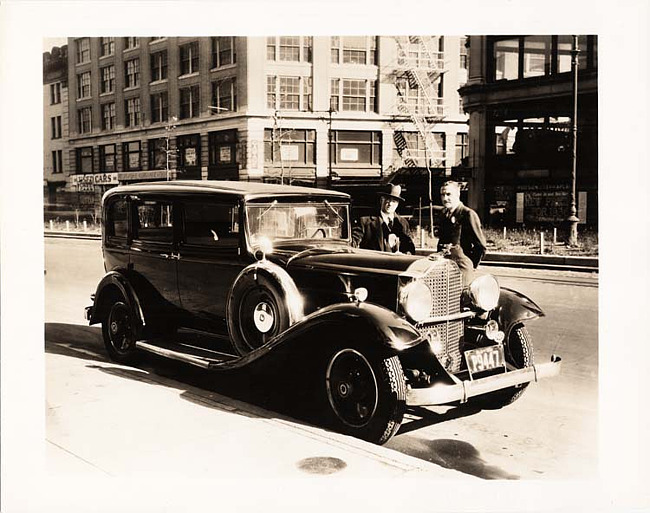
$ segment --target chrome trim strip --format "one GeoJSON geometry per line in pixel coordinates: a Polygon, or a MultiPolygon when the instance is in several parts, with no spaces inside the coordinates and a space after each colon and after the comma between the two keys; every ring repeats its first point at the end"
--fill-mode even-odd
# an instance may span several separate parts
{"type": "Polygon", "coordinates": [[[452,321],[475,317],[477,312],[467,311],[465,312],[461,312],[444,316],[435,317],[431,317],[423,320],[416,324],[416,328],[423,327],[427,325],[440,323],[443,322],[452,321]]]}
{"type": "Polygon", "coordinates": [[[561,358],[556,355],[551,355],[551,362],[532,366],[498,375],[482,378],[472,381],[467,380],[454,384],[435,384],[428,388],[408,389],[406,402],[407,406],[426,406],[439,405],[457,401],[464,403],[470,398],[505,388],[538,380],[544,378],[556,376],[561,372],[561,358]]]}

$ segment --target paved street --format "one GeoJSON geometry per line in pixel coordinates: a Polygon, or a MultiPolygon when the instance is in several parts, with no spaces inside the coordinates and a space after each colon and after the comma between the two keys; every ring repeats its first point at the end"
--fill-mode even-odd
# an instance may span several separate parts
{"type": "Polygon", "coordinates": [[[326,474],[344,477],[393,477],[422,473],[444,479],[582,479],[594,477],[597,471],[597,366],[597,277],[576,273],[490,268],[504,286],[511,287],[533,298],[549,315],[530,324],[538,362],[546,361],[553,352],[564,357],[561,377],[532,385],[521,399],[506,409],[453,418],[445,417],[444,411],[411,410],[400,432],[384,447],[378,447],[305,424],[290,407],[278,414],[268,408],[264,398],[249,394],[245,402],[224,392],[228,387],[212,387],[205,374],[174,363],[152,358],[136,369],[110,363],[103,349],[99,328],[86,326],[81,313],[102,274],[101,249],[98,241],[45,239],[47,435],[53,471],[107,475],[142,475],[165,471],[170,465],[183,474],[226,473],[229,477],[326,474]]]}

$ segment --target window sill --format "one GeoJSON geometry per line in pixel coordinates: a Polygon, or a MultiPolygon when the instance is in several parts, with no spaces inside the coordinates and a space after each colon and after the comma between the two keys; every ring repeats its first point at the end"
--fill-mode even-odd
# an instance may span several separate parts
{"type": "Polygon", "coordinates": [[[125,92],[139,90],[140,86],[138,85],[134,86],[126,87],[122,90],[125,92]]]}
{"type": "Polygon", "coordinates": [[[153,85],[165,84],[169,81],[168,80],[167,78],[163,79],[160,79],[150,82],[150,85],[155,86],[153,85]]]}
{"type": "Polygon", "coordinates": [[[92,100],[92,96],[83,96],[85,97],[80,97],[76,98],[76,102],[80,102],[90,100],[92,100]]]}
{"type": "Polygon", "coordinates": [[[126,53],[132,51],[141,49],[140,48],[140,46],[138,46],[134,47],[124,48],[122,51],[122,53],[126,53]]]}
{"type": "Polygon", "coordinates": [[[233,64],[229,64],[217,67],[212,67],[209,72],[216,72],[223,71],[236,68],[237,64],[235,63],[231,63],[233,64]]]}
{"type": "Polygon", "coordinates": [[[108,91],[106,92],[100,93],[99,97],[101,98],[114,95],[114,90],[110,91],[108,91]]]}
{"type": "Polygon", "coordinates": [[[167,41],[167,37],[162,37],[164,38],[153,40],[148,42],[149,45],[153,45],[158,43],[162,43],[167,41]]]}
{"type": "Polygon", "coordinates": [[[114,57],[116,55],[113,53],[111,54],[109,54],[101,56],[99,58],[100,61],[105,60],[108,58],[114,57]]]}
{"type": "Polygon", "coordinates": [[[181,75],[177,78],[181,80],[193,77],[197,77],[199,76],[199,72],[197,71],[198,72],[193,72],[188,74],[182,75],[181,75]]]}

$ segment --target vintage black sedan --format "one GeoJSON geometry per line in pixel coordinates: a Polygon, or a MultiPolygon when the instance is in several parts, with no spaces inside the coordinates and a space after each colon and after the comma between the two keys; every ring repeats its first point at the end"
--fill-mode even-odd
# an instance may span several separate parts
{"type": "Polygon", "coordinates": [[[312,383],[331,426],[338,431],[383,444],[397,432],[407,406],[458,405],[469,402],[484,408],[501,408],[521,396],[529,382],[559,373],[560,357],[540,365],[533,364],[532,341],[524,323],[544,314],[534,302],[515,291],[500,287],[493,276],[481,275],[464,288],[457,265],[443,254],[424,256],[381,253],[352,247],[349,195],[328,190],[244,182],[178,181],[121,186],[110,190],[103,197],[103,251],[106,274],[100,282],[85,315],[91,324],[101,323],[106,348],[111,358],[120,363],[132,363],[146,351],[212,370],[242,369],[282,348],[298,352],[310,364],[312,383]],[[229,337],[232,351],[181,343],[176,335],[181,327],[229,337]]]}

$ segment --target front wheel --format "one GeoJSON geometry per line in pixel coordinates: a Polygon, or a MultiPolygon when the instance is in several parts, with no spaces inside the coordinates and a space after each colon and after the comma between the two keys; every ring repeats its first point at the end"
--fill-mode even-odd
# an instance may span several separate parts
{"type": "MultiPolygon", "coordinates": [[[[533,348],[531,336],[525,326],[520,325],[513,328],[509,337],[505,350],[505,354],[506,362],[513,366],[517,369],[521,369],[533,365],[533,348]]],[[[475,403],[483,409],[500,409],[512,403],[521,397],[528,385],[527,383],[485,394],[476,398],[475,403]]]]}
{"type": "Polygon", "coordinates": [[[111,359],[117,362],[127,364],[131,364],[137,361],[139,354],[136,349],[135,343],[138,338],[138,324],[131,307],[121,298],[117,298],[112,302],[107,316],[102,323],[102,331],[104,343],[108,353],[111,359]]]}
{"type": "Polygon", "coordinates": [[[385,357],[352,346],[335,349],[326,360],[324,380],[325,384],[329,422],[335,430],[378,444],[386,443],[398,430],[402,421],[406,404],[406,384],[401,364],[397,356],[385,357]]]}

